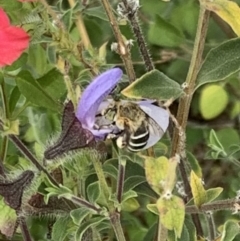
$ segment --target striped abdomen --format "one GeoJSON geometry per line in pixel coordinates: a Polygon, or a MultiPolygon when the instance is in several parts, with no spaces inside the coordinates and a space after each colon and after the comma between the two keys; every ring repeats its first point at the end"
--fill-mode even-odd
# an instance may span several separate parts
{"type": "Polygon", "coordinates": [[[137,151],[141,151],[146,145],[148,141],[149,137],[149,131],[147,127],[143,123],[137,130],[136,132],[132,133],[131,134],[128,139],[127,144],[127,148],[131,151],[135,152],[137,151]]]}

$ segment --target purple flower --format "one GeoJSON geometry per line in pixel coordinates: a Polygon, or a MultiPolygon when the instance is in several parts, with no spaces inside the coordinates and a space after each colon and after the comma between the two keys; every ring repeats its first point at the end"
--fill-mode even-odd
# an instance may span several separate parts
{"type": "Polygon", "coordinates": [[[106,135],[112,131],[112,129],[102,129],[98,130],[94,129],[95,119],[97,113],[101,104],[107,96],[115,87],[122,76],[122,70],[119,68],[115,68],[108,70],[96,77],[88,86],[84,91],[79,102],[77,107],[76,116],[81,123],[83,128],[87,129],[92,132],[95,137],[103,139],[106,135]]]}

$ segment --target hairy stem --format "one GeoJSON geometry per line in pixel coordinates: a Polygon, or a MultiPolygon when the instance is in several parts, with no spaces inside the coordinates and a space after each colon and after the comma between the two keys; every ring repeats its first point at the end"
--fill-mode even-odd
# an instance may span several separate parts
{"type": "Polygon", "coordinates": [[[186,206],[186,212],[190,214],[193,213],[199,213],[211,211],[226,210],[234,210],[238,211],[238,205],[240,205],[240,200],[233,198],[234,199],[230,199],[218,201],[213,202],[204,204],[202,205],[198,208],[198,207],[194,205],[188,206],[186,206]]]}
{"type": "MultiPolygon", "coordinates": [[[[172,149],[171,155],[180,154],[181,158],[179,165],[181,175],[184,183],[185,191],[188,195],[188,201],[192,196],[191,190],[190,186],[185,168],[185,134],[188,116],[192,98],[194,91],[197,74],[199,70],[202,59],[202,55],[204,47],[206,35],[208,27],[209,17],[209,11],[205,10],[201,5],[199,15],[197,30],[194,46],[193,52],[188,73],[187,75],[186,82],[185,95],[180,99],[179,106],[176,118],[179,124],[180,128],[175,127],[173,132],[172,149]]],[[[203,236],[203,232],[200,225],[200,221],[198,216],[194,215],[193,220],[196,227],[198,237],[199,236],[203,236]]]]}
{"type": "Polygon", "coordinates": [[[127,74],[129,78],[130,83],[134,81],[136,78],[135,73],[132,62],[130,52],[127,45],[126,44],[121,33],[116,19],[114,15],[110,4],[108,0],[101,0],[101,1],[109,19],[109,21],[116,39],[118,43],[118,52],[125,66],[127,74]]]}
{"type": "Polygon", "coordinates": [[[136,9],[136,12],[131,14],[131,8],[130,8],[127,0],[122,0],[123,3],[128,13],[128,19],[130,23],[130,25],[135,36],[136,41],[138,45],[141,56],[145,64],[146,70],[149,71],[150,71],[154,69],[154,65],[151,58],[150,54],[147,48],[147,45],[145,40],[140,26],[138,22],[137,11],[136,9]]]}
{"type": "Polygon", "coordinates": [[[32,241],[32,239],[28,228],[27,225],[25,217],[21,216],[23,217],[18,218],[20,219],[20,223],[19,223],[23,238],[24,241],[32,241]]]}

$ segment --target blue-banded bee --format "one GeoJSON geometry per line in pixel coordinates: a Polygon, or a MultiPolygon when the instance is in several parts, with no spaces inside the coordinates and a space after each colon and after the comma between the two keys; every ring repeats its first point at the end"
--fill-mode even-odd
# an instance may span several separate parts
{"type": "Polygon", "coordinates": [[[148,103],[144,105],[135,102],[125,101],[115,101],[102,111],[101,115],[105,116],[108,120],[112,120],[111,125],[115,125],[118,129],[119,133],[109,134],[109,138],[116,138],[116,141],[119,148],[126,148],[131,151],[134,152],[140,151],[149,147],[153,145],[161,138],[165,131],[168,125],[168,115],[166,111],[160,107],[148,103]],[[164,123],[162,128],[152,117],[150,112],[156,112],[155,115],[160,115],[164,123]]]}

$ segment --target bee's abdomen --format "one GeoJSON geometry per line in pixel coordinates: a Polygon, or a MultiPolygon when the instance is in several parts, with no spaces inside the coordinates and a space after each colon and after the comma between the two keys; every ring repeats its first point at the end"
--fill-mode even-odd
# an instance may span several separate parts
{"type": "Polygon", "coordinates": [[[146,128],[144,128],[140,127],[135,133],[131,134],[128,143],[127,148],[131,151],[135,152],[137,151],[141,151],[146,145],[148,141],[149,137],[149,130],[146,128]]]}

